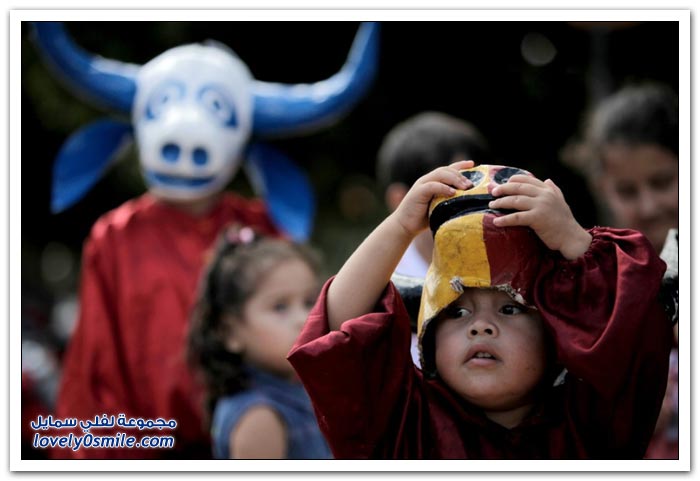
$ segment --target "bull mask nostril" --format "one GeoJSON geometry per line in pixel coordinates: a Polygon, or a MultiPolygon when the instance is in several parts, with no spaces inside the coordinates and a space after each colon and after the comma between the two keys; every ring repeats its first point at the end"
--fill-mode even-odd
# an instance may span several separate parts
{"type": "Polygon", "coordinates": [[[208,155],[207,151],[203,148],[196,148],[193,152],[192,157],[193,161],[196,165],[201,166],[208,164],[208,155]]]}
{"type": "Polygon", "coordinates": [[[176,144],[168,143],[162,147],[161,152],[162,158],[167,161],[173,163],[178,161],[180,154],[180,149],[176,144]]]}

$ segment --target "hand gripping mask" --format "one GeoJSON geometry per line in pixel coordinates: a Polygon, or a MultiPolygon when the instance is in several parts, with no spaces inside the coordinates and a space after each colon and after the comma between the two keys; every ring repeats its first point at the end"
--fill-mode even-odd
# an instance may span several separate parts
{"type": "Polygon", "coordinates": [[[545,246],[529,227],[495,227],[493,219],[506,214],[510,211],[489,209],[488,202],[495,199],[491,193],[493,188],[508,181],[514,174],[533,175],[526,171],[506,166],[482,165],[460,172],[473,183],[473,189],[459,190],[450,198],[440,197],[433,200],[429,210],[429,221],[434,239],[433,257],[427,273],[422,293],[417,326],[421,363],[424,373],[430,377],[436,376],[434,336],[435,320],[443,310],[460,297],[465,288],[491,288],[504,291],[516,301],[533,308],[531,285],[545,246]]]}

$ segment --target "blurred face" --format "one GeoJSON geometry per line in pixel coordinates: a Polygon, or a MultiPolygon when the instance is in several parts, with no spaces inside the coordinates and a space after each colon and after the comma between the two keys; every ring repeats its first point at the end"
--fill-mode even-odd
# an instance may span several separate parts
{"type": "Polygon", "coordinates": [[[540,316],[534,310],[530,310],[515,301],[505,293],[495,290],[469,288],[443,312],[445,317],[439,320],[435,333],[437,370],[442,379],[467,401],[483,409],[490,418],[520,412],[525,415],[534,401],[534,392],[544,377],[547,365],[544,330],[540,316]]]}
{"type": "Polygon", "coordinates": [[[232,329],[227,340],[227,345],[230,350],[241,353],[246,361],[256,367],[290,379],[295,377],[294,371],[286,358],[319,294],[316,276],[307,263],[299,259],[289,259],[272,268],[261,280],[254,294],[246,303],[243,310],[242,319],[234,319],[232,329]]]}
{"type": "Polygon", "coordinates": [[[615,145],[607,147],[604,152],[604,171],[601,181],[601,190],[618,226],[638,230],[650,240],[656,251],[660,252],[669,229],[678,227],[679,208],[678,189],[678,158],[671,152],[653,144],[634,145],[615,145]]]}

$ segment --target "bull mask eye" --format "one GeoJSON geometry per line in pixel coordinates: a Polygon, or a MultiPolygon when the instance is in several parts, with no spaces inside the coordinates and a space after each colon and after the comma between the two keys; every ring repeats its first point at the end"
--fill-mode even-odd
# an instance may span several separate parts
{"type": "Polygon", "coordinates": [[[173,81],[166,81],[154,89],[147,99],[145,115],[147,119],[152,120],[159,118],[168,107],[173,104],[182,100],[185,92],[185,86],[181,82],[173,81]]]}
{"type": "Polygon", "coordinates": [[[238,123],[237,118],[236,111],[233,103],[225,92],[222,87],[214,85],[209,85],[203,87],[199,92],[198,99],[199,103],[224,126],[229,127],[236,127],[238,123]]]}
{"type": "Polygon", "coordinates": [[[522,174],[527,175],[528,173],[522,169],[507,167],[498,171],[494,176],[494,181],[498,184],[504,184],[514,175],[522,174]]]}
{"type": "Polygon", "coordinates": [[[479,183],[480,183],[484,176],[483,172],[477,171],[466,171],[461,174],[466,178],[471,181],[475,188],[479,183]]]}

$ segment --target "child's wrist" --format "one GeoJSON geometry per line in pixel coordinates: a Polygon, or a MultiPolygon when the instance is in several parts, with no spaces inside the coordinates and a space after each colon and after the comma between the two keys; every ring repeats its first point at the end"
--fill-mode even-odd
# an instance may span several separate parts
{"type": "Polygon", "coordinates": [[[560,250],[561,255],[570,261],[576,259],[583,255],[588,249],[592,241],[592,237],[590,233],[577,224],[570,239],[564,244],[560,250]]]}
{"type": "Polygon", "coordinates": [[[385,222],[392,236],[396,238],[397,241],[407,242],[409,243],[412,241],[416,234],[404,225],[399,218],[396,211],[388,216],[385,222]]]}

